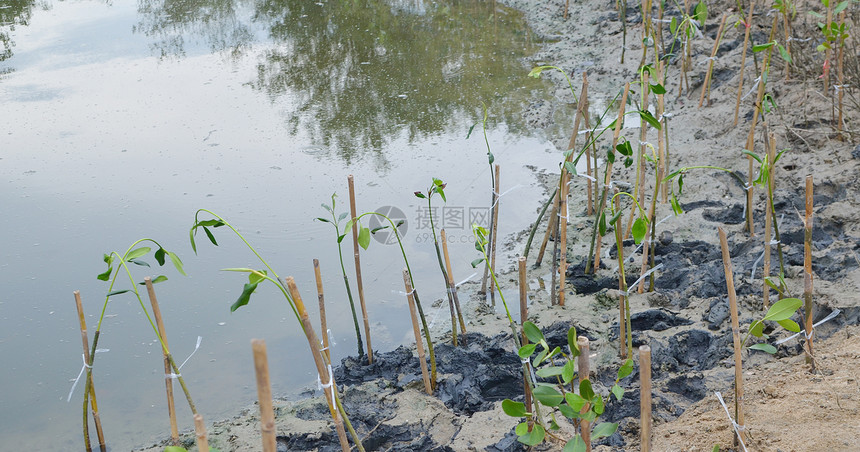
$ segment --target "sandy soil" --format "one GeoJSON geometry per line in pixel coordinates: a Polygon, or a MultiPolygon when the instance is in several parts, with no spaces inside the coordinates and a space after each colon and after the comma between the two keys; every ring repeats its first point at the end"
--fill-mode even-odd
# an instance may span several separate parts
{"type": "MultiPolygon", "coordinates": [[[[775,134],[778,149],[788,149],[777,165],[775,204],[780,217],[789,293],[798,297],[802,291],[803,232],[802,223],[804,177],[815,176],[814,257],[816,320],[839,308],[840,315],[816,329],[818,371],[810,374],[797,339],[780,346],[776,357],[753,351],[744,356],[747,449],[759,451],[860,450],[857,428],[860,424],[860,383],[856,377],[860,362],[860,261],[857,256],[860,233],[857,134],[836,134],[831,126],[831,105],[818,78],[823,57],[814,51],[817,30],[804,13],[810,5],[802,2],[794,33],[798,38],[815,37],[809,42],[793,41],[797,66],[786,83],[782,62],[776,62],[767,88],[780,108],[767,116],[768,129],[775,134]]],[[[761,267],[756,262],[763,249],[762,237],[744,232],[744,189],[729,174],[714,170],[693,170],[687,174],[681,199],[687,213],[673,217],[670,205],[658,203],[656,217],[664,234],[657,247],[657,260],[663,264],[653,293],[631,295],[635,345],[649,344],[653,350],[654,400],[653,451],[688,451],[733,450],[731,425],[713,393],[719,390],[731,405],[733,365],[726,289],[716,230],[723,226],[729,237],[743,330],[763,314],[761,267]]],[[[460,287],[470,333],[468,345],[456,349],[439,345],[440,389],[435,398],[422,393],[417,360],[406,347],[381,355],[375,368],[346,360],[336,374],[347,409],[368,450],[522,450],[511,430],[520,421],[506,416],[500,409],[501,399],[522,397],[519,362],[509,336],[507,320],[486,306],[474,283],[460,287]]],[[[741,153],[749,133],[755,92],[741,103],[739,125],[732,126],[744,27],[728,27],[715,61],[710,104],[699,109],[698,100],[719,23],[717,12],[732,12],[733,2],[716,2],[703,34],[693,40],[689,90],[679,96],[679,62],[671,60],[666,98],[670,135],[670,168],[698,165],[720,165],[747,176],[748,162],[741,153]]],[[[540,267],[531,267],[545,227],[545,218],[529,258],[530,319],[559,339],[572,324],[592,341],[593,378],[599,391],[607,392],[618,366],[617,261],[612,238],[603,239],[602,267],[595,278],[582,276],[582,264],[588,251],[593,218],[585,215],[585,178],[576,178],[571,187],[568,242],[569,278],[565,307],[549,305],[550,258],[540,267]]],[[[606,105],[628,81],[634,81],[641,56],[641,18],[638,7],[629,7],[626,63],[620,64],[621,27],[613,2],[590,0],[571,2],[569,19],[563,19],[563,1],[505,0],[508,5],[524,11],[536,35],[548,41],[528,67],[553,63],[568,72],[578,93],[583,70],[589,75],[589,98],[593,106],[606,105]]],[[[292,402],[276,400],[279,450],[339,450],[322,397],[292,402]]],[[[619,431],[594,450],[639,450],[638,363],[635,373],[621,382],[628,392],[623,401],[609,405],[603,419],[620,423],[619,431]]],[[[224,451],[258,450],[260,442],[258,411],[253,405],[235,418],[210,426],[210,444],[224,451]]],[[[537,126],[569,131],[555,113],[576,108],[565,78],[551,70],[543,74],[555,83],[557,103],[537,104],[523,113],[537,126]]],[[[771,19],[758,10],[752,28],[755,43],[767,42],[771,19]]],[[[500,278],[512,309],[516,312],[517,276],[509,269],[500,278]]],[[[860,115],[849,94],[845,111],[846,129],[855,132],[860,115]]],[[[631,241],[623,251],[637,263],[628,263],[630,283],[638,277],[640,257],[631,241]]],[[[761,190],[755,191],[756,230],[764,229],[764,204],[761,190]]],[[[510,255],[523,253],[525,231],[505,244],[510,255]]],[[[752,87],[758,62],[747,61],[744,92],[752,87]]],[[[634,170],[613,170],[613,180],[633,181],[634,170]]],[[[558,174],[536,174],[550,193],[558,174]]],[[[639,136],[638,122],[622,131],[634,144],[639,136]]],[[[762,123],[756,130],[756,153],[764,152],[762,123]]],[[[568,137],[560,134],[556,145],[566,149],[568,137]]],[[[857,96],[857,78],[853,78],[848,93],[857,96]]],[[[554,441],[541,448],[560,451],[561,445],[554,441]]],[[[545,199],[535,199],[536,214],[545,199]]],[[[164,445],[154,445],[145,451],[161,450],[164,445]]],[[[772,339],[787,336],[777,329],[772,339]]],[[[655,131],[646,138],[656,144],[655,131]]]]}

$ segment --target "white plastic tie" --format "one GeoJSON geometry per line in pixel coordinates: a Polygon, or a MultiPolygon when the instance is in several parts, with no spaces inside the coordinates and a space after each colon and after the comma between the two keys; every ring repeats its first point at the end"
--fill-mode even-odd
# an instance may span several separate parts
{"type": "Polygon", "coordinates": [[[491,191],[496,197],[495,201],[491,207],[491,208],[495,208],[498,204],[501,198],[506,195],[510,192],[521,187],[523,185],[519,184],[518,184],[500,194],[496,192],[494,188],[491,188],[491,191]]]}
{"type": "Polygon", "coordinates": [[[663,267],[663,264],[661,263],[642,274],[634,283],[630,285],[630,287],[627,291],[627,296],[629,296],[636,288],[640,282],[653,273],[657,271],[663,267]]]}
{"type": "Polygon", "coordinates": [[[718,58],[716,57],[708,57],[700,61],[696,64],[697,66],[710,61],[717,61],[718,58]]]}
{"type": "Polygon", "coordinates": [[[813,39],[811,38],[804,38],[806,39],[791,37],[791,35],[788,39],[788,41],[807,42],[811,40],[813,39]]]}
{"type": "Polygon", "coordinates": [[[334,380],[332,366],[327,364],[327,369],[329,378],[329,382],[325,384],[322,383],[319,375],[317,376],[318,390],[322,391],[325,390],[330,390],[332,400],[336,399],[335,398],[334,385],[333,386],[334,380]]]}
{"type": "Polygon", "coordinates": [[[812,337],[814,333],[814,329],[838,316],[841,312],[838,308],[832,312],[826,317],[813,325],[813,334],[807,334],[805,330],[788,337],[779,340],[774,343],[774,345],[779,345],[795,338],[803,334],[808,340],[812,337]]]}
{"type": "Polygon", "coordinates": [[[456,286],[458,287],[463,284],[469,281],[477,275],[477,272],[475,272],[460,282],[455,285],[456,286]]]}
{"type": "Polygon", "coordinates": [[[579,173],[577,173],[577,176],[585,178],[592,182],[596,182],[597,180],[597,179],[587,174],[579,173]]]}
{"type": "MultiPolygon", "coordinates": [[[[187,363],[200,347],[202,340],[202,336],[198,336],[195,348],[191,353],[182,363],[178,368],[181,372],[182,367],[187,363]]],[[[168,374],[165,374],[165,378],[172,379],[176,379],[181,377],[181,373],[174,373],[172,372],[168,374]]]]}
{"type": "Polygon", "coordinates": [[[756,78],[752,87],[744,96],[742,96],[741,100],[743,100],[747,97],[755,90],[756,90],[761,80],[761,79],[760,75],[758,78],[756,78]]]}
{"type": "Polygon", "coordinates": [[[748,452],[743,440],[742,436],[740,432],[744,430],[745,427],[736,423],[732,417],[726,404],[722,397],[720,392],[715,392],[715,394],[726,413],[736,433],[741,446],[744,452],[748,452]]]}
{"type": "MultiPolygon", "coordinates": [[[[87,362],[84,354],[82,352],[82,359],[83,363],[82,367],[71,388],[67,398],[67,403],[70,402],[71,398],[78,383],[86,369],[93,369],[87,362]]],[[[99,353],[108,352],[110,349],[96,349],[95,353],[99,353]]]]}

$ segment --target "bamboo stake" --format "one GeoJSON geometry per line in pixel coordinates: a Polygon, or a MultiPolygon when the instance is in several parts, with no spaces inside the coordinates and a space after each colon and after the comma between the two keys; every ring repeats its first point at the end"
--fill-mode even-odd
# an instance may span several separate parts
{"type": "MultiPolygon", "coordinates": [[[[289,275],[285,280],[298,313],[306,336],[308,340],[312,355],[318,372],[320,383],[323,389],[332,418],[334,422],[338,438],[343,452],[349,452],[350,448],[344,427],[344,420],[341,416],[336,406],[337,400],[337,391],[330,363],[325,360],[326,355],[320,350],[320,342],[314,330],[293,277],[289,275]]],[[[364,450],[356,435],[354,435],[355,442],[360,451],[364,450]]]]}
{"type": "MultiPolygon", "coordinates": [[[[591,269],[589,259],[594,256],[593,266],[594,272],[599,268],[600,258],[601,237],[598,228],[598,221],[595,221],[591,249],[587,258],[585,273],[589,273],[591,269]]],[[[624,118],[627,99],[631,83],[627,82],[620,101],[618,117],[616,121],[611,149],[615,149],[617,145],[624,118]]],[[[598,217],[602,213],[606,205],[607,197],[611,179],[612,162],[607,161],[607,165],[604,183],[602,189],[601,201],[597,213],[598,217]]]]}
{"type": "MultiPolygon", "coordinates": [[[[823,84],[825,96],[829,96],[829,85],[830,71],[832,52],[831,48],[827,47],[825,50],[825,61],[823,71],[823,84]]],[[[833,19],[833,2],[829,1],[827,4],[826,29],[830,29],[833,19]]]]}
{"type": "MultiPolygon", "coordinates": [[[[493,230],[491,239],[492,243],[491,250],[491,260],[490,269],[495,275],[496,263],[496,253],[498,238],[498,224],[500,201],[500,164],[495,164],[495,186],[494,190],[495,202],[495,207],[493,211],[493,230]]],[[[495,307],[495,288],[494,284],[490,284],[489,286],[491,305],[495,307]]]]}
{"type": "MultiPolygon", "coordinates": [[[[441,229],[441,236],[443,252],[447,272],[448,280],[453,297],[454,305],[457,315],[461,332],[464,336],[466,333],[466,328],[463,314],[460,305],[456,284],[453,277],[449,254],[445,229],[441,229]]],[[[465,336],[461,337],[461,342],[465,345],[466,341],[465,336]]],[[[454,320],[452,315],[452,325],[454,324],[454,320]]]]}
{"type": "Polygon", "coordinates": [[[727,14],[723,13],[721,21],[710,57],[708,69],[700,97],[699,108],[701,108],[706,98],[708,101],[708,105],[710,105],[710,101],[709,97],[710,93],[710,85],[714,64],[714,63],[721,39],[723,30],[727,19],[727,14]]]}
{"type": "Polygon", "coordinates": [[[196,437],[196,443],[198,448],[198,452],[209,452],[209,448],[205,424],[202,415],[198,414],[193,415],[194,420],[196,437]]]}
{"type": "Polygon", "coordinates": [[[313,264],[317,289],[320,315],[321,333],[323,337],[323,349],[329,361],[330,361],[330,348],[326,317],[323,286],[322,283],[321,272],[318,259],[313,259],[313,264]]]}
{"type": "MultiPolygon", "coordinates": [[[[490,162],[491,168],[492,187],[491,188],[492,192],[489,223],[487,251],[488,255],[492,252],[493,242],[493,238],[495,231],[495,225],[493,220],[495,216],[494,214],[497,206],[499,190],[492,171],[492,162],[490,162]]],[[[486,302],[487,286],[491,262],[490,259],[486,259],[485,262],[481,289],[479,293],[485,295],[485,300],[486,302]]],[[[539,262],[543,255],[543,246],[538,261],[539,262]]],[[[492,289],[492,282],[489,287],[492,289]]]]}
{"type": "Polygon", "coordinates": [[[733,126],[737,126],[738,122],[740,101],[741,101],[744,78],[744,72],[747,50],[749,42],[752,20],[755,7],[755,0],[751,0],[748,14],[746,22],[744,23],[745,27],[744,41],[742,49],[742,54],[739,72],[739,84],[737,92],[733,126]]]}
{"type": "MultiPolygon", "coordinates": [[[[617,257],[619,269],[619,288],[620,292],[619,299],[619,327],[620,355],[622,359],[627,357],[626,336],[626,306],[628,286],[627,286],[624,268],[624,259],[623,240],[621,236],[620,224],[621,220],[620,217],[614,226],[617,248],[617,257]]],[[[619,199],[615,197],[615,211],[619,211],[620,205],[619,199]]]]}
{"type": "MultiPolygon", "coordinates": [[[[458,310],[455,306],[455,299],[456,293],[453,280],[450,274],[450,263],[442,270],[443,278],[445,282],[451,320],[452,343],[454,347],[458,347],[458,337],[457,312],[458,310]]],[[[444,227],[441,231],[441,239],[443,243],[445,257],[447,260],[447,239],[444,227]]],[[[437,241],[435,245],[440,268],[443,266],[442,257],[439,253],[439,246],[437,241]]],[[[459,302],[456,302],[457,306],[459,306],[459,302]]]]}
{"type": "Polygon", "coordinates": [[[144,281],[152,307],[159,334],[164,345],[163,350],[166,393],[172,442],[174,446],[179,446],[178,428],[177,424],[174,400],[174,396],[173,379],[169,376],[172,372],[171,366],[167,356],[168,344],[165,328],[157,299],[151,277],[147,276],[144,281]]]}
{"type": "MultiPolygon", "coordinates": [[[[640,205],[644,205],[644,196],[645,153],[648,127],[648,123],[640,114],[640,128],[639,145],[637,151],[636,175],[634,185],[634,198],[638,201],[640,205]]],[[[648,110],[650,89],[650,74],[647,70],[642,72],[642,85],[641,110],[648,110]]],[[[629,238],[637,209],[635,202],[631,207],[630,213],[625,231],[623,236],[625,239],[629,238]]]]}
{"type": "MultiPolygon", "coordinates": [[[[660,180],[662,180],[662,175],[667,174],[668,159],[667,150],[667,139],[668,133],[662,130],[658,132],[658,164],[661,175],[660,180]]],[[[665,111],[664,94],[657,94],[657,118],[662,124],[663,129],[667,129],[668,123],[667,119],[663,117],[665,111]]],[[[668,202],[668,182],[664,180],[661,184],[661,202],[664,204],[668,202]]],[[[657,66],[657,78],[659,83],[664,84],[665,82],[663,75],[664,71],[664,61],[661,60],[657,66]]]]}
{"type": "MultiPolygon", "coordinates": [[[[520,305],[520,320],[521,327],[527,321],[528,315],[528,303],[526,281],[526,258],[521,256],[518,260],[518,277],[520,305]]],[[[532,398],[531,387],[526,372],[523,376],[525,406],[530,410],[532,406],[532,398]]],[[[522,329],[522,344],[527,345],[529,341],[524,329],[522,329]]],[[[533,417],[529,417],[528,420],[529,431],[531,431],[534,422],[533,417]]],[[[523,363],[525,364],[530,366],[530,363],[523,363]]]]}
{"type": "MultiPolygon", "coordinates": [[[[844,49],[845,45],[844,40],[840,38],[839,43],[839,48],[837,58],[837,77],[838,81],[837,94],[838,99],[837,122],[837,131],[842,132],[844,127],[843,118],[843,97],[845,89],[845,83],[843,66],[844,58],[844,49]]],[[[840,25],[844,24],[846,13],[844,9],[839,15],[839,19],[840,25]]],[[[845,137],[840,136],[840,140],[845,137]]],[[[789,66],[787,62],[785,66],[789,66]]]]}
{"type": "Polygon", "coordinates": [[[259,406],[260,406],[260,418],[263,452],[276,452],[277,448],[276,441],[276,430],[270,381],[266,347],[264,339],[253,339],[251,342],[252,346],[255,368],[259,406]]]}
{"type": "MultiPolygon", "coordinates": [[[[354,255],[356,275],[359,298],[363,318],[366,340],[368,360],[369,365],[373,363],[373,353],[371,343],[370,328],[364,295],[361,272],[359,246],[358,240],[359,228],[353,226],[352,230],[354,249],[354,255]]],[[[353,175],[348,175],[348,181],[350,204],[350,210],[353,221],[356,221],[357,213],[355,199],[354,180],[353,175]]],[[[327,332],[323,331],[322,334],[325,336],[327,332]]]]}
{"type": "MultiPolygon", "coordinates": [[[[737,300],[733,278],[733,271],[725,231],[720,227],[718,231],[724,265],[724,269],[730,305],[734,348],[735,368],[735,418],[739,427],[738,430],[742,432],[744,428],[744,421],[743,402],[744,398],[742,368],[742,353],[738,314],[737,300]]],[[[735,436],[733,441],[736,446],[739,438],[735,436]]]]}
{"type": "Polygon", "coordinates": [[[413,328],[421,371],[426,393],[432,396],[433,393],[431,385],[425,357],[425,354],[420,332],[413,295],[413,288],[410,281],[408,269],[403,269],[403,276],[413,328]]]}
{"type": "MultiPolygon", "coordinates": [[[[89,342],[87,332],[86,322],[82,304],[82,300],[79,290],[73,292],[76,303],[83,347],[84,362],[90,363],[89,342]]],[[[99,414],[95,391],[91,372],[88,376],[89,381],[90,401],[93,418],[101,451],[106,451],[105,441],[99,414]]],[[[88,430],[89,425],[86,408],[84,409],[84,432],[86,448],[89,452],[91,448],[88,430]]]]}
{"type": "Polygon", "coordinates": [[[766,311],[770,305],[769,298],[769,292],[770,288],[767,283],[767,279],[770,275],[771,259],[771,240],[773,224],[772,211],[772,195],[774,186],[773,177],[773,161],[775,157],[775,135],[771,132],[769,135],[769,144],[767,154],[768,167],[767,182],[768,186],[765,213],[764,247],[763,282],[763,307],[766,311]]]}
{"type": "Polygon", "coordinates": [[[652,413],[651,364],[651,351],[650,346],[646,345],[639,346],[640,376],[640,438],[641,452],[651,452],[652,435],[651,431],[652,425],[652,421],[651,417],[652,413]]]}
{"type": "Polygon", "coordinates": [[[556,195],[560,192],[560,188],[557,188],[555,194],[554,193],[555,198],[552,202],[553,207],[551,211],[546,232],[543,239],[536,259],[535,266],[540,266],[548,243],[549,238],[553,233],[558,217],[558,207],[559,199],[556,195]]]}
{"type": "Polygon", "coordinates": [[[812,231],[813,199],[813,176],[809,174],[806,178],[805,203],[804,232],[804,305],[806,341],[806,362],[811,365],[811,370],[814,372],[816,368],[814,359],[813,346],[813,337],[814,333],[813,324],[813,320],[814,308],[812,298],[813,285],[812,262],[812,231]]]}
{"type": "MultiPolygon", "coordinates": [[[[577,359],[578,371],[580,382],[590,379],[590,368],[589,361],[590,357],[589,344],[589,339],[585,336],[579,336],[577,339],[577,344],[580,350],[580,354],[577,359]]],[[[586,446],[586,452],[591,452],[590,422],[584,419],[580,421],[580,432],[583,440],[586,446]]],[[[583,407],[581,413],[585,413],[588,409],[587,407],[583,407]]]]}

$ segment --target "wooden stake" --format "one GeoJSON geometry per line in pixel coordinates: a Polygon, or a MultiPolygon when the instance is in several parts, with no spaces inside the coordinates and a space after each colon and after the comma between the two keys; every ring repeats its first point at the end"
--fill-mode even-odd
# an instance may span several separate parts
{"type": "MultiPolygon", "coordinates": [[[[844,69],[843,71],[844,61],[844,49],[845,47],[844,40],[840,39],[837,60],[837,75],[838,83],[837,96],[838,100],[837,119],[837,131],[842,132],[844,127],[843,118],[843,99],[845,88],[844,69]]],[[[846,13],[844,9],[839,15],[839,19],[840,25],[844,25],[846,13]]],[[[845,137],[840,136],[840,140],[845,137]]],[[[786,67],[788,67],[788,63],[786,63],[786,67]]]]}
{"type": "Polygon", "coordinates": [[[764,247],[764,260],[762,277],[763,279],[763,308],[766,311],[770,305],[769,300],[769,292],[770,288],[767,283],[767,279],[770,275],[771,259],[771,240],[773,224],[772,211],[772,195],[774,187],[774,168],[773,161],[775,158],[775,135],[771,132],[769,135],[769,144],[767,153],[768,169],[768,183],[765,216],[764,247]]]}
{"type": "Polygon", "coordinates": [[[806,178],[805,201],[804,234],[804,305],[806,341],[806,362],[811,365],[811,369],[814,373],[816,367],[815,365],[813,349],[813,337],[814,333],[813,324],[814,307],[812,299],[813,284],[812,263],[812,225],[813,203],[813,176],[809,174],[806,178]]]}
{"type": "MultiPolygon", "coordinates": [[[[624,269],[624,255],[623,240],[621,234],[621,220],[620,217],[614,226],[617,248],[617,258],[619,269],[619,289],[620,293],[619,298],[619,327],[620,355],[622,359],[628,357],[628,351],[626,345],[626,319],[627,315],[626,308],[627,293],[628,289],[624,269]]],[[[619,198],[615,197],[615,212],[620,211],[620,205],[619,198]]]]}
{"type": "MultiPolygon", "coordinates": [[[[90,354],[88,337],[85,317],[82,305],[82,300],[79,290],[73,292],[76,304],[79,320],[83,349],[84,361],[90,364],[90,354]]],[[[98,409],[92,374],[90,372],[89,377],[90,404],[100,446],[102,452],[106,451],[106,446],[98,409]]],[[[86,445],[87,451],[91,450],[88,431],[88,421],[86,411],[84,409],[84,424],[86,445]]]]}
{"type": "Polygon", "coordinates": [[[426,393],[432,396],[433,393],[431,385],[425,357],[425,354],[420,331],[413,294],[413,288],[410,281],[408,269],[403,269],[403,276],[409,309],[412,322],[421,371],[426,393]]]}
{"type": "MultiPolygon", "coordinates": [[[[370,332],[369,319],[367,312],[363,289],[360,261],[360,256],[358,238],[359,228],[354,226],[352,230],[354,249],[354,255],[358,294],[363,318],[366,340],[366,345],[369,365],[373,363],[373,355],[370,332]]],[[[348,181],[351,215],[354,222],[357,216],[353,175],[348,175],[348,181]]],[[[323,335],[326,336],[326,331],[322,331],[323,335]]]]}
{"type": "MultiPolygon", "coordinates": [[[[466,334],[466,330],[464,318],[460,305],[456,285],[454,281],[448,250],[446,233],[444,227],[441,231],[441,236],[443,252],[448,279],[449,287],[453,296],[454,306],[459,323],[460,330],[464,336],[466,334]]],[[[461,341],[465,346],[465,336],[461,337],[461,341]]],[[[452,314],[452,332],[454,328],[454,319],[452,314]]]]}
{"type": "Polygon", "coordinates": [[[152,307],[159,334],[164,345],[162,349],[164,360],[165,381],[167,401],[171,434],[172,445],[179,446],[178,429],[174,402],[173,379],[167,376],[173,374],[167,352],[169,349],[166,335],[166,331],[154,289],[151,277],[147,276],[144,281],[152,307]]]}
{"type": "Polygon", "coordinates": [[[651,431],[652,425],[652,399],[651,376],[651,350],[649,345],[641,345],[639,349],[640,373],[640,442],[641,452],[651,452],[652,435],[651,431]]]}
{"type": "MultiPolygon", "coordinates": [[[[498,238],[498,224],[500,201],[500,164],[495,164],[495,207],[493,211],[493,228],[491,240],[492,241],[491,252],[491,260],[490,269],[495,275],[496,263],[496,253],[498,238]]],[[[489,288],[491,305],[495,307],[495,288],[494,284],[489,284],[489,288]]]]}
{"type": "MultiPolygon", "coordinates": [[[[520,305],[520,321],[521,327],[527,321],[528,315],[528,304],[526,280],[526,261],[525,257],[519,257],[518,262],[518,278],[520,305]]],[[[523,375],[525,407],[530,411],[532,406],[532,399],[531,386],[525,373],[523,375]]],[[[524,329],[522,329],[522,344],[527,345],[529,341],[524,329]]],[[[534,421],[532,416],[528,418],[529,431],[531,431],[534,421]]],[[[525,364],[530,366],[530,363],[525,364]]]]}
{"type": "Polygon", "coordinates": [[[193,415],[194,420],[196,437],[196,443],[198,448],[198,452],[208,452],[209,450],[208,442],[205,424],[202,415],[198,414],[193,415]]]}
{"type": "MultiPolygon", "coordinates": [[[[731,315],[734,350],[735,364],[735,420],[739,427],[738,430],[742,432],[744,428],[744,421],[743,402],[744,398],[742,368],[742,353],[738,314],[737,300],[735,288],[733,280],[733,271],[725,232],[722,228],[718,228],[719,239],[721,247],[731,315]]],[[[733,440],[736,446],[739,439],[736,435],[733,440]]]]}
{"type": "Polygon", "coordinates": [[[745,63],[747,50],[749,43],[753,14],[755,7],[755,0],[751,0],[748,15],[745,24],[745,30],[741,61],[739,72],[739,84],[736,99],[736,105],[734,115],[733,127],[737,126],[739,117],[739,109],[743,88],[745,63]]]}
{"type": "MultiPolygon", "coordinates": [[[[667,174],[668,163],[667,144],[666,138],[668,135],[667,129],[668,123],[667,119],[663,117],[665,111],[664,94],[657,94],[657,118],[662,124],[663,130],[658,131],[658,160],[659,170],[661,174],[660,180],[661,190],[661,202],[664,204],[668,202],[668,181],[662,181],[663,175],[667,174]]],[[[661,60],[657,66],[657,75],[658,83],[666,83],[663,76],[664,66],[664,61],[661,60]]]]}
{"type": "MultiPolygon", "coordinates": [[[[337,399],[337,391],[330,363],[325,359],[326,355],[320,351],[320,342],[315,332],[293,277],[289,276],[284,280],[290,293],[304,329],[318,373],[321,386],[325,395],[332,418],[334,422],[338,438],[343,452],[349,452],[350,448],[344,426],[344,421],[336,407],[337,399]]],[[[358,449],[363,451],[362,445],[356,441],[358,449]]]]}
{"type": "Polygon", "coordinates": [[[276,441],[276,430],[270,381],[266,347],[264,339],[254,339],[251,341],[253,353],[260,411],[260,415],[261,429],[263,452],[276,452],[277,448],[276,441]]]}
{"type": "MultiPolygon", "coordinates": [[[[590,353],[589,349],[590,347],[588,338],[584,336],[579,336],[577,340],[577,344],[580,350],[580,354],[577,360],[578,368],[578,373],[580,382],[590,379],[590,364],[589,366],[590,353]]],[[[586,452],[591,452],[590,424],[591,423],[585,420],[580,420],[580,432],[583,440],[586,446],[586,452]]],[[[587,407],[583,407],[582,413],[587,412],[587,407]]]]}
{"type": "Polygon", "coordinates": [[[708,101],[708,105],[710,105],[710,101],[709,97],[710,93],[710,85],[714,64],[714,63],[721,39],[723,30],[727,19],[727,14],[723,13],[720,25],[718,29],[717,36],[712,51],[709,62],[709,66],[703,86],[698,107],[701,108],[706,98],[708,101]]]}
{"type": "Polygon", "coordinates": [[[327,326],[326,316],[323,287],[320,268],[318,259],[313,259],[313,264],[317,289],[320,315],[321,333],[323,337],[323,349],[329,361],[330,361],[330,351],[329,336],[327,326]]]}
{"type": "Polygon", "coordinates": [[[535,266],[539,266],[541,265],[548,242],[550,236],[554,236],[555,227],[558,220],[559,204],[559,199],[560,187],[556,189],[555,197],[551,211],[546,232],[543,239],[536,259],[535,266]]]}
{"type": "MultiPolygon", "coordinates": [[[[645,158],[647,135],[649,124],[645,121],[644,117],[640,116],[640,128],[639,145],[637,149],[636,166],[636,176],[634,184],[634,197],[638,202],[640,206],[644,204],[644,194],[645,158]]],[[[647,71],[643,71],[642,78],[643,83],[641,101],[641,106],[642,110],[648,110],[650,87],[649,81],[651,74],[647,71]]],[[[630,236],[637,209],[636,203],[633,203],[623,237],[626,239],[630,236]]]]}

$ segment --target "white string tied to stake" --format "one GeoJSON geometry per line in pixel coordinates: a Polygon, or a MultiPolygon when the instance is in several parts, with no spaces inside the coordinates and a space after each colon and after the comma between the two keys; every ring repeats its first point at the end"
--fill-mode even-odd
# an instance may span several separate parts
{"type": "Polygon", "coordinates": [[[747,449],[744,443],[742,438],[741,431],[745,430],[745,427],[738,424],[735,421],[732,417],[726,404],[722,397],[720,392],[715,392],[715,394],[726,413],[736,433],[741,446],[744,452],[747,452],[747,449]]]}
{"type": "Polygon", "coordinates": [[[491,192],[496,195],[496,199],[491,208],[495,208],[496,206],[499,202],[501,198],[502,197],[506,195],[510,192],[521,187],[523,185],[519,184],[518,184],[500,194],[493,189],[495,188],[491,188],[491,192]]]}
{"type": "Polygon", "coordinates": [[[629,297],[631,294],[637,287],[640,282],[653,273],[657,271],[663,267],[663,263],[661,263],[656,266],[648,270],[639,277],[635,282],[631,284],[626,293],[627,296],[629,297]]]}
{"type": "Polygon", "coordinates": [[[323,351],[328,350],[335,346],[336,344],[331,329],[327,329],[326,333],[328,337],[329,346],[323,347],[319,350],[323,351]]]}
{"type": "Polygon", "coordinates": [[[317,376],[318,390],[322,391],[325,390],[330,390],[332,400],[335,400],[335,396],[334,387],[333,383],[334,381],[332,366],[329,364],[327,368],[329,378],[329,382],[325,384],[322,384],[321,380],[319,375],[317,376]]]}
{"type": "Polygon", "coordinates": [[[756,90],[761,80],[761,75],[754,80],[754,82],[755,82],[752,87],[741,99],[742,100],[746,99],[754,90],[756,90]]]}
{"type": "MultiPolygon", "coordinates": [[[[82,359],[83,363],[82,367],[71,388],[67,398],[67,403],[70,402],[72,396],[77,384],[82,376],[86,369],[92,369],[92,367],[87,363],[85,355],[82,352],[82,359]]],[[[110,351],[108,349],[96,349],[95,353],[101,353],[110,351]]]]}
{"type": "MultiPolygon", "coordinates": [[[[183,362],[178,368],[181,372],[181,368],[187,363],[200,347],[202,340],[202,336],[198,336],[195,348],[187,358],[183,362]]],[[[181,377],[181,373],[174,373],[172,372],[168,374],[165,374],[165,378],[170,379],[176,379],[181,377]]]]}
{"type": "Polygon", "coordinates": [[[808,333],[804,330],[791,336],[785,338],[775,342],[774,345],[778,345],[786,342],[793,339],[802,334],[807,338],[807,340],[812,338],[815,329],[822,324],[831,320],[840,314],[841,312],[838,308],[832,312],[826,317],[813,325],[812,332],[808,333]]]}

